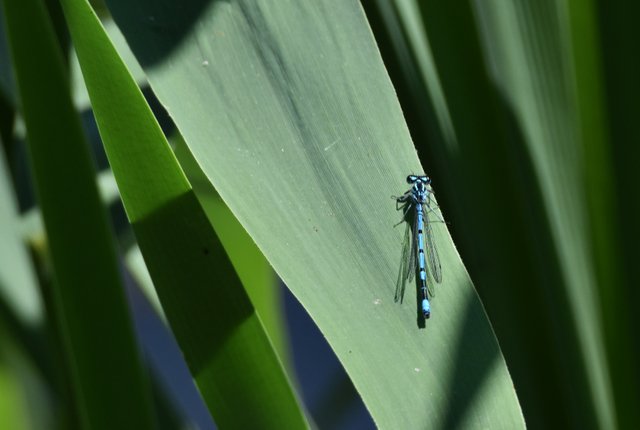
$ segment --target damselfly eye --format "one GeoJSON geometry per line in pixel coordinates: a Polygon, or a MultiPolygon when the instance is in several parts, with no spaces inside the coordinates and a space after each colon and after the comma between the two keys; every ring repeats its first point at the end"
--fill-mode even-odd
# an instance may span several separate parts
{"type": "Polygon", "coordinates": [[[423,182],[428,185],[432,182],[431,181],[429,177],[428,176],[424,176],[420,178],[422,182],[423,182]]]}
{"type": "Polygon", "coordinates": [[[408,175],[406,179],[407,183],[412,184],[416,182],[418,178],[414,175],[408,175]]]}

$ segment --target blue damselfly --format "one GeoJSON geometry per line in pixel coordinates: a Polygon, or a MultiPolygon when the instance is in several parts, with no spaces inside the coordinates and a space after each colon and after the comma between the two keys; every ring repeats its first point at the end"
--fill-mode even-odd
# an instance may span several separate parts
{"type": "Polygon", "coordinates": [[[396,210],[402,210],[403,220],[406,224],[401,264],[396,288],[395,301],[402,301],[407,281],[411,282],[418,271],[418,284],[421,300],[421,308],[423,319],[429,319],[431,312],[429,298],[433,297],[433,292],[427,280],[426,261],[428,260],[430,278],[439,284],[442,279],[441,267],[437,250],[434,243],[432,227],[429,219],[431,215],[440,218],[435,211],[436,207],[432,198],[431,179],[427,176],[409,175],[406,180],[412,187],[400,197],[396,197],[396,210]],[[427,255],[425,260],[425,251],[427,255]]]}

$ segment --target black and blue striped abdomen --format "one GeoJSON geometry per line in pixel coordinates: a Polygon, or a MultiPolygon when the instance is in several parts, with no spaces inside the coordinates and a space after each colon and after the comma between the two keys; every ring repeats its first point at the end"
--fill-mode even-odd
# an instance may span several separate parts
{"type": "Polygon", "coordinates": [[[422,205],[418,203],[415,205],[416,209],[416,224],[417,244],[417,253],[420,289],[422,293],[422,297],[421,308],[425,319],[430,317],[430,304],[428,298],[428,293],[426,277],[426,270],[424,244],[425,246],[424,235],[424,214],[422,205]]]}

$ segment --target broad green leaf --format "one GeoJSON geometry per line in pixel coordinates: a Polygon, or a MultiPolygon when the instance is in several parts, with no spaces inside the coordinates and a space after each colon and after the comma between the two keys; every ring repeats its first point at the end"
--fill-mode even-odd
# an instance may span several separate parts
{"type": "Polygon", "coordinates": [[[79,424],[91,428],[151,428],[150,399],[132,330],[129,311],[118,270],[111,234],[104,208],[100,202],[94,178],[95,174],[77,115],[72,104],[61,54],[42,1],[3,0],[6,25],[23,117],[26,125],[31,163],[39,204],[43,214],[54,273],[53,290],[48,294],[53,312],[52,323],[59,332],[66,368],[61,372],[72,388],[77,407],[79,424]]]}
{"type": "Polygon", "coordinates": [[[408,292],[403,305],[392,302],[404,229],[392,227],[401,219],[390,196],[405,192],[407,173],[422,171],[394,93],[359,3],[352,1],[319,1],[285,2],[245,1],[158,4],[147,0],[130,1],[107,1],[114,18],[146,72],[152,88],[171,115],[199,165],[282,279],[312,316],[345,367],[378,426],[385,428],[491,427],[522,428],[524,424],[508,372],[481,305],[444,225],[434,225],[443,266],[444,283],[438,286],[431,319],[424,330],[418,328],[414,295],[408,292]]]}
{"type": "Polygon", "coordinates": [[[256,426],[263,428],[305,428],[306,423],[281,365],[258,316],[255,312],[203,210],[140,91],[87,2],[82,0],[64,0],[62,4],[82,70],[104,144],[125,207],[166,315],[199,389],[219,427],[245,428],[256,426]]]}

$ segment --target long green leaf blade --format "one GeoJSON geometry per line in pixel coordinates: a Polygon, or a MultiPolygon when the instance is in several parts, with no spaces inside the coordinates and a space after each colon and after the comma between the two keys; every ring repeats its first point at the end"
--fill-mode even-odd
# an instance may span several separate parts
{"type": "MultiPolygon", "coordinates": [[[[514,119],[516,133],[522,133],[516,144],[523,157],[531,162],[530,181],[538,186],[539,193],[521,193],[531,197],[530,204],[540,208],[537,217],[545,223],[529,222],[542,230],[533,232],[533,236],[550,238],[545,250],[544,241],[537,242],[539,271],[549,273],[530,288],[556,299],[541,303],[551,325],[544,349],[553,362],[544,367],[535,362],[527,368],[541,375],[551,371],[558,376],[553,396],[548,396],[538,387],[535,394],[547,402],[545,413],[530,410],[531,423],[535,419],[544,419],[548,424],[566,420],[563,426],[614,428],[616,421],[599,308],[598,284],[590,250],[590,235],[586,229],[590,215],[585,197],[589,194],[581,178],[584,168],[581,145],[586,136],[580,134],[579,101],[582,90],[578,89],[572,57],[577,53],[569,37],[572,26],[565,1],[546,1],[528,5],[518,3],[506,9],[497,3],[478,5],[479,15],[483,17],[484,41],[489,62],[494,65],[492,77],[514,119]]],[[[602,136],[596,120],[590,133],[602,136]]],[[[581,38],[593,36],[581,33],[581,38]]]]}
{"type": "MultiPolygon", "coordinates": [[[[572,58],[576,84],[578,123],[584,157],[584,181],[581,185],[585,190],[590,226],[591,248],[599,290],[600,307],[602,311],[600,336],[604,337],[604,345],[606,349],[606,362],[612,385],[602,390],[597,386],[597,406],[605,413],[611,414],[616,413],[616,424],[621,428],[632,428],[640,425],[640,412],[637,407],[640,400],[640,374],[638,367],[639,350],[634,347],[635,328],[632,324],[635,307],[629,299],[629,290],[632,284],[626,277],[622,244],[628,236],[624,222],[610,222],[621,218],[619,212],[633,206],[632,199],[625,197],[624,190],[618,187],[614,162],[615,149],[613,145],[620,136],[614,126],[610,129],[609,122],[619,125],[626,120],[626,128],[636,120],[629,121],[625,112],[614,120],[615,111],[609,113],[606,108],[603,58],[607,49],[600,46],[618,47],[600,44],[600,31],[596,1],[579,2],[567,0],[567,10],[571,33],[572,58]]],[[[624,147],[637,136],[638,130],[627,129],[627,134],[618,145],[624,147]]],[[[618,5],[612,5],[611,15],[622,22],[629,19],[622,16],[618,5]]],[[[627,78],[622,81],[627,87],[625,93],[637,89],[634,79],[627,78]]],[[[629,173],[620,171],[619,177],[629,173]]],[[[636,5],[634,17],[638,18],[636,5]]],[[[622,100],[621,94],[617,94],[613,94],[622,100]]],[[[590,317],[586,315],[581,322],[590,317]]],[[[626,28],[631,30],[627,21],[626,28]]]]}
{"type": "Polygon", "coordinates": [[[99,198],[91,158],[83,136],[79,119],[73,107],[61,53],[42,2],[4,0],[6,24],[25,123],[27,128],[30,156],[38,198],[46,229],[55,278],[51,295],[67,363],[66,376],[71,380],[82,426],[95,429],[134,428],[146,429],[152,426],[148,388],[142,369],[125,296],[118,269],[111,233],[104,208],[99,198]]]}
{"type": "Polygon", "coordinates": [[[306,423],[282,367],[254,310],[213,230],[138,87],[110,42],[100,23],[87,2],[82,0],[64,0],[62,3],[109,160],[120,189],[123,201],[167,317],[201,393],[219,427],[246,428],[257,426],[264,428],[304,428],[306,423]]]}

